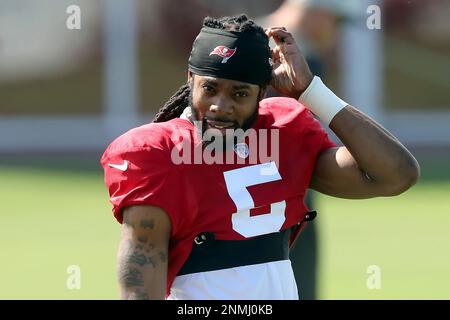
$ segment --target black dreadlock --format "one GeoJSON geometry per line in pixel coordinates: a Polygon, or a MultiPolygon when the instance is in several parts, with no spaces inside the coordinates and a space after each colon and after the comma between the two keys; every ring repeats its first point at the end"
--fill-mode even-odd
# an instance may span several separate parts
{"type": "Polygon", "coordinates": [[[158,112],[152,122],[163,122],[168,121],[175,118],[180,117],[184,109],[189,106],[190,87],[187,83],[179,88],[176,92],[164,105],[158,112]]]}
{"type": "MultiPolygon", "coordinates": [[[[244,14],[233,17],[225,17],[218,19],[206,17],[203,22],[203,26],[224,30],[235,31],[246,33],[251,33],[258,37],[265,39],[267,39],[267,36],[262,28],[257,25],[244,14]]],[[[179,117],[187,106],[188,108],[190,101],[190,86],[187,83],[179,88],[171,98],[164,105],[158,112],[152,122],[164,122],[179,117]]]]}

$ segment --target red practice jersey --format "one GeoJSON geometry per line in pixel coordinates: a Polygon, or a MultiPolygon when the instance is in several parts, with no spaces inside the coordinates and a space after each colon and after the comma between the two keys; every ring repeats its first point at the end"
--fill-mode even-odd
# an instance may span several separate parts
{"type": "MultiPolygon", "coordinates": [[[[180,153],[183,138],[190,137],[195,145],[196,130],[190,121],[178,118],[162,123],[152,123],[128,131],[109,145],[101,160],[105,175],[105,182],[109,192],[115,218],[122,224],[122,210],[125,206],[138,205],[150,205],[162,208],[168,214],[172,225],[169,249],[167,291],[169,296],[174,281],[191,253],[194,241],[199,234],[206,232],[214,234],[216,240],[246,240],[288,229],[302,221],[308,211],[304,203],[304,197],[310,182],[317,158],[321,152],[334,146],[320,124],[304,106],[294,99],[286,98],[267,98],[259,103],[259,116],[252,126],[258,134],[267,128],[267,140],[256,134],[257,144],[250,142],[240,150],[226,150],[224,154],[232,153],[235,158],[246,158],[240,163],[225,163],[206,164],[193,161],[195,151],[188,153],[185,149],[180,153]],[[193,160],[189,163],[174,163],[174,153],[193,160]],[[260,154],[266,147],[270,156],[277,152],[277,160],[260,154]],[[277,137],[274,141],[271,134],[276,132],[277,137]]],[[[214,295],[193,294],[187,298],[201,297],[214,298],[214,295]]],[[[228,283],[230,287],[236,284],[228,283]]]]}

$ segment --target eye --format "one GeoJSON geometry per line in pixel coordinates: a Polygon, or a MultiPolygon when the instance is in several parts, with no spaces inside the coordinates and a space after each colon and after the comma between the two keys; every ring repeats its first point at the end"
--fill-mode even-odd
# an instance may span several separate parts
{"type": "Polygon", "coordinates": [[[202,87],[205,92],[210,93],[208,94],[214,93],[214,87],[210,86],[210,85],[205,84],[203,85],[202,86],[202,87]]]}
{"type": "Polygon", "coordinates": [[[238,91],[240,92],[236,92],[235,95],[237,97],[241,97],[239,98],[243,97],[247,97],[248,96],[248,92],[244,91],[238,91]]]}

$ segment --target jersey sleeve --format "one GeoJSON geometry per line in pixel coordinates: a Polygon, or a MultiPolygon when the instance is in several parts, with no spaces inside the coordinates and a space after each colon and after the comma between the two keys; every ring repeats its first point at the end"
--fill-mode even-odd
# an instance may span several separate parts
{"type": "Polygon", "coordinates": [[[317,135],[321,137],[320,142],[319,149],[319,153],[331,148],[336,147],[336,145],[329,137],[327,133],[318,120],[314,118],[312,114],[309,110],[305,108],[304,113],[306,114],[304,115],[306,130],[309,131],[313,132],[317,135]]]}
{"type": "Polygon", "coordinates": [[[273,119],[273,124],[275,127],[286,128],[297,137],[303,136],[308,138],[314,145],[314,149],[320,153],[328,149],[336,146],[330,138],[319,122],[307,108],[295,99],[282,97],[275,97],[271,98],[265,99],[260,103],[265,113],[268,109],[268,111],[273,119]]]}
{"type": "Polygon", "coordinates": [[[136,205],[152,205],[163,209],[168,215],[172,224],[172,234],[176,232],[179,224],[182,203],[182,199],[176,197],[182,197],[177,177],[177,168],[170,161],[169,157],[162,146],[136,146],[131,143],[125,138],[119,138],[108,147],[101,158],[101,163],[104,170],[104,180],[109,193],[114,215],[118,222],[122,224],[122,209],[127,206],[136,205]]]}

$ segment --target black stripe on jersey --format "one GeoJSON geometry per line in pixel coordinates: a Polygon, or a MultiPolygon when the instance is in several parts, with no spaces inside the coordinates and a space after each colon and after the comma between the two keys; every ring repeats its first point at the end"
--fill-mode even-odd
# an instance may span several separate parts
{"type": "Polygon", "coordinates": [[[194,241],[192,250],[190,255],[178,274],[179,275],[218,270],[235,267],[264,263],[289,259],[289,245],[290,227],[288,229],[275,233],[258,236],[244,240],[215,240],[214,233],[203,233],[198,235],[194,241]]]}

